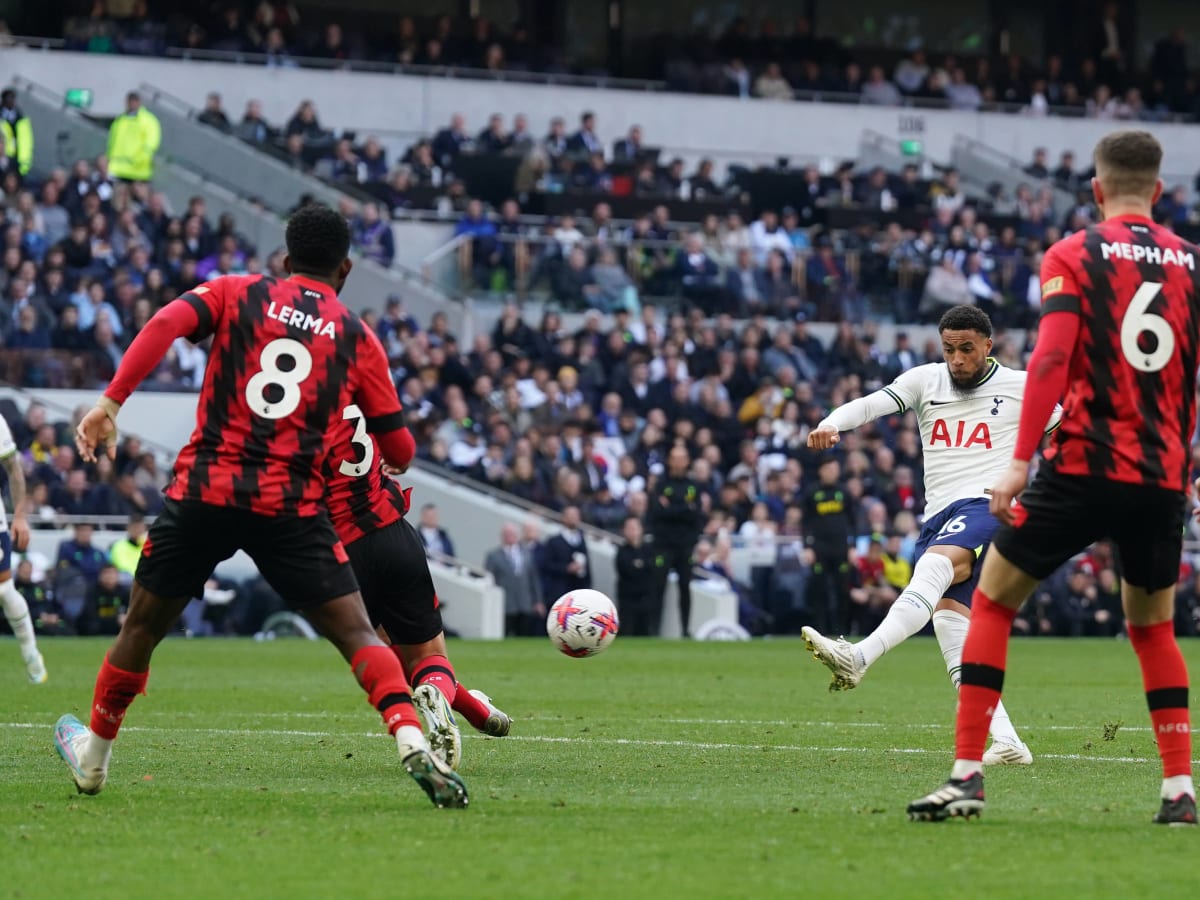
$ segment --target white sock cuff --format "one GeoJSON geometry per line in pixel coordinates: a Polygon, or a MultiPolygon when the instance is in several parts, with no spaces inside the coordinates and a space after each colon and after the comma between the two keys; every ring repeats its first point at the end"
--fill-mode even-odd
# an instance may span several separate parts
{"type": "Polygon", "coordinates": [[[949,609],[940,609],[933,613],[932,620],[936,631],[940,626],[944,629],[961,629],[964,633],[969,626],[969,618],[955,610],[949,609]]]}
{"type": "Polygon", "coordinates": [[[914,598],[925,604],[930,615],[953,583],[954,577],[954,564],[946,557],[936,553],[926,553],[916,563],[909,584],[902,593],[902,597],[909,595],[910,599],[914,598]]]}
{"type": "Polygon", "coordinates": [[[1162,787],[1161,795],[1163,799],[1174,799],[1181,794],[1187,794],[1195,799],[1195,790],[1191,775],[1179,775],[1181,776],[1164,777],[1162,787]]]}

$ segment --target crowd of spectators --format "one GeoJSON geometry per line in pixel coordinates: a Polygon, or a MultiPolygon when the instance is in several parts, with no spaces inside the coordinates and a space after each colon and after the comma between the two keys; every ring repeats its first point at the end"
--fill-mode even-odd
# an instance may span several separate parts
{"type": "MultiPolygon", "coordinates": [[[[172,210],[164,195],[145,183],[114,179],[104,155],[92,161],[79,160],[71,168],[54,168],[40,177],[36,170],[23,180],[15,170],[6,173],[2,184],[4,217],[0,267],[0,364],[5,379],[29,387],[90,387],[107,383],[129,343],[159,307],[198,283],[221,274],[261,272],[283,274],[281,248],[262,257],[240,232],[231,216],[210,217],[203,197],[192,197],[185,210],[172,210]]],[[[205,348],[180,339],[148,381],[148,389],[194,389],[200,386],[207,357],[205,348]]]]}
{"type": "MultiPolygon", "coordinates": [[[[673,445],[687,448],[690,476],[700,487],[706,520],[694,553],[695,577],[727,580],[739,594],[742,623],[753,632],[793,632],[804,622],[812,560],[805,546],[804,501],[825,459],[806,449],[806,433],[830,408],[877,387],[909,367],[941,358],[936,340],[916,347],[902,331],[885,347],[873,323],[840,326],[833,341],[820,340],[804,321],[774,323],[760,316],[740,324],[725,315],[712,320],[645,306],[636,317],[622,310],[609,328],[596,313],[576,332],[565,331],[560,316],[550,311],[536,329],[524,323],[515,307],[509,307],[493,331],[462,347],[439,313],[423,328],[394,300],[363,317],[387,348],[407,416],[425,461],[608,531],[635,536],[628,519],[644,520],[673,445]],[[737,577],[730,557],[735,546],[751,553],[749,575],[737,577]]],[[[36,402],[23,413],[6,408],[29,482],[30,524],[35,529],[56,528],[66,515],[84,518],[51,559],[34,554],[19,560],[15,576],[44,634],[112,633],[128,603],[128,583],[149,518],[161,509],[164,462],[133,437],[124,438],[115,460],[82,465],[70,441],[74,421],[53,422],[36,402]],[[91,518],[127,532],[105,551],[95,548],[91,518]]],[[[834,480],[848,498],[853,521],[850,588],[855,631],[868,631],[908,579],[923,505],[920,442],[912,416],[892,416],[842,438],[834,480]]],[[[1015,627],[1033,636],[1118,635],[1123,630],[1112,549],[1100,543],[1042,584],[1015,627]]],[[[253,633],[282,605],[261,579],[242,584],[213,580],[183,626],[193,633],[253,633]]],[[[1188,556],[1180,572],[1179,628],[1193,634],[1200,601],[1200,560],[1188,556]]],[[[514,528],[488,566],[501,572],[508,558],[544,560],[548,545],[534,528],[517,537],[514,528]]],[[[429,551],[454,556],[453,534],[429,505],[413,515],[429,551]]],[[[1022,366],[1035,336],[1019,344],[1001,330],[994,353],[1005,364],[1022,366]]],[[[529,588],[535,597],[557,596],[558,583],[541,584],[553,571],[535,562],[539,580],[529,588]]],[[[516,620],[512,633],[526,633],[529,623],[516,620]]]]}
{"type": "Polygon", "coordinates": [[[293,67],[303,62],[334,65],[365,61],[405,66],[476,69],[485,72],[536,72],[663,78],[672,89],[779,100],[823,94],[880,105],[935,101],[960,109],[999,108],[1065,112],[1099,117],[1137,119],[1200,115],[1200,83],[1188,65],[1186,33],[1179,27],[1157,41],[1147,64],[1140,70],[1116,2],[1106,3],[1096,18],[1082,23],[1081,39],[1069,48],[1070,58],[1057,55],[1029,61],[1014,53],[929,56],[920,48],[896,62],[893,52],[848,46],[814,33],[812,21],[803,15],[784,25],[766,16],[755,21],[739,15],[711,31],[679,29],[644,39],[615,65],[570,59],[558,44],[536,41],[527,22],[515,21],[506,31],[482,16],[461,20],[445,14],[426,18],[400,13],[383,23],[358,17],[354,26],[335,20],[312,21],[293,3],[214,4],[209,18],[200,21],[179,13],[157,19],[145,0],[111,12],[105,0],[95,0],[88,15],[67,19],[63,34],[69,50],[163,56],[168,49],[253,54],[266,66],[293,67]]]}
{"type": "MultiPolygon", "coordinates": [[[[869,311],[900,321],[936,320],[942,308],[956,303],[976,302],[1004,323],[1022,325],[1040,300],[1031,289],[1042,252],[1055,241],[1096,221],[1097,212],[1090,190],[1090,169],[1067,150],[1053,156],[1039,147],[1024,170],[1028,180],[1011,193],[1000,183],[969,192],[955,169],[909,163],[896,172],[846,161],[826,173],[814,164],[790,172],[804,185],[793,204],[764,208],[750,222],[744,210],[746,167],[732,166],[719,176],[712,159],[700,159],[689,172],[682,158],[662,159],[636,124],[614,141],[603,139],[595,114],[585,111],[572,131],[562,116],[552,119],[545,134],[533,131],[527,116],[493,114],[477,134],[459,113],[432,136],[417,141],[394,163],[377,137],[367,136],[359,143],[321,127],[314,104],[305,100],[280,130],[262,119],[260,103],[251,99],[241,122],[233,122],[214,93],[199,120],[267,148],[279,147],[293,165],[374,198],[342,200],[360,253],[387,267],[396,257],[389,221],[422,204],[457,211],[455,234],[466,239],[470,253],[462,260],[461,287],[469,290],[551,297],[566,309],[637,309],[642,297],[683,301],[711,313],[803,315],[820,320],[861,319],[869,311]],[[465,158],[508,154],[521,158],[510,198],[494,209],[468,194],[456,171],[465,158]],[[543,218],[540,225],[523,212],[532,193],[578,195],[589,211],[543,218]],[[691,200],[710,200],[726,212],[705,211],[701,222],[680,223],[672,213],[691,200]],[[627,197],[641,199],[644,212],[630,220],[616,221],[609,200],[627,197]],[[822,224],[829,210],[854,210],[863,216],[858,227],[831,229],[822,224]]],[[[1171,184],[1158,209],[1159,218],[1175,227],[1200,224],[1200,210],[1186,184],[1171,184]]]]}
{"type": "MultiPolygon", "coordinates": [[[[883,384],[912,365],[941,359],[936,340],[917,347],[901,332],[892,346],[881,346],[874,323],[841,325],[833,342],[819,340],[804,320],[772,322],[759,315],[740,325],[727,315],[708,322],[698,310],[687,315],[645,306],[637,316],[620,309],[610,328],[594,313],[578,332],[565,331],[559,314],[547,312],[539,328],[526,325],[515,306],[508,307],[494,331],[462,347],[439,314],[422,329],[396,301],[366,318],[387,346],[407,414],[425,460],[552,510],[579,509],[585,521],[619,534],[627,517],[644,518],[672,446],[683,444],[692,458],[690,476],[704,492],[707,521],[694,557],[702,570],[729,574],[732,545],[758,546],[756,574],[740,587],[744,621],[755,630],[794,630],[804,619],[804,588],[811,563],[803,548],[803,498],[815,481],[818,459],[804,444],[808,431],[831,408],[883,384]]],[[[851,501],[855,538],[853,600],[862,607],[857,626],[864,631],[908,578],[901,561],[911,562],[923,506],[920,439],[911,415],[890,417],[844,438],[837,451],[838,481],[851,501]]],[[[1115,634],[1121,629],[1111,552],[1100,546],[1047,581],[1017,627],[1033,634],[1115,634]]],[[[1029,332],[1021,345],[1000,331],[994,354],[1003,363],[1021,368],[1036,336],[1029,332]]],[[[1192,623],[1193,600],[1181,607],[1181,622],[1192,623]]]]}

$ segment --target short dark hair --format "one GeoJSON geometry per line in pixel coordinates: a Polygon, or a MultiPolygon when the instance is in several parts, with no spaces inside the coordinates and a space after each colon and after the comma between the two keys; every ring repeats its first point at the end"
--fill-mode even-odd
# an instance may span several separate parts
{"type": "Polygon", "coordinates": [[[941,317],[938,327],[939,335],[947,330],[962,331],[975,331],[987,337],[991,337],[993,332],[992,324],[989,318],[983,311],[976,307],[968,305],[959,305],[951,308],[941,317]]]}
{"type": "Polygon", "coordinates": [[[1114,196],[1148,196],[1153,193],[1158,179],[1163,153],[1163,148],[1157,138],[1146,130],[1123,130],[1108,134],[1097,143],[1094,154],[1097,177],[1107,194],[1114,196]]]}
{"type": "Polygon", "coordinates": [[[327,276],[335,272],[348,255],[350,246],[350,232],[346,220],[340,213],[322,204],[312,203],[299,208],[288,220],[285,239],[288,254],[291,259],[292,270],[299,273],[327,276]]]}

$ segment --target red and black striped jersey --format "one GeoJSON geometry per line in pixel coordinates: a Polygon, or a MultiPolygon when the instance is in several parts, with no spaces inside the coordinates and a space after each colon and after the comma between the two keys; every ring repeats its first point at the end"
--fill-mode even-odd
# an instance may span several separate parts
{"type": "Polygon", "coordinates": [[[1194,415],[1200,320],[1200,249],[1142,216],[1120,216],[1104,221],[1055,244],[1044,256],[1041,273],[1043,311],[1076,311],[1081,318],[1079,334],[1070,359],[1062,422],[1045,457],[1058,472],[1183,491],[1187,488],[1194,415]]]}
{"type": "Polygon", "coordinates": [[[411,488],[402,490],[382,469],[382,460],[378,445],[366,429],[365,418],[356,406],[345,409],[342,421],[335,426],[329,440],[331,451],[327,461],[325,498],[330,517],[342,543],[349,545],[375,530],[396,522],[406,514],[410,505],[411,488]]]}
{"type": "Polygon", "coordinates": [[[172,499],[245,509],[264,515],[315,515],[323,509],[325,459],[332,450],[327,437],[351,405],[363,415],[364,427],[383,432],[403,427],[403,414],[382,346],[373,332],[340,302],[331,286],[299,275],[283,280],[260,276],[223,276],[183,295],[200,319],[191,341],[214,338],[199,400],[196,427],[187,446],[181,451],[165,494],[172,499]]]}

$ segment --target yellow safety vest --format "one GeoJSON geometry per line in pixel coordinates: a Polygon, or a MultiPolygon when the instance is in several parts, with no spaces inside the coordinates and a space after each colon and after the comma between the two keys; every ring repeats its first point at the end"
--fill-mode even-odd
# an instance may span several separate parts
{"type": "Polygon", "coordinates": [[[113,177],[131,181],[148,181],[152,179],[154,157],[161,142],[161,129],[158,119],[147,109],[141,106],[135,115],[123,114],[115,118],[110,129],[108,147],[109,171],[113,177]]]}
{"type": "Polygon", "coordinates": [[[110,552],[110,561],[119,571],[132,575],[136,569],[145,541],[145,536],[137,543],[131,542],[126,536],[113,543],[110,552]]]}
{"type": "Polygon", "coordinates": [[[23,176],[27,175],[31,167],[33,155],[34,140],[32,127],[29,119],[22,114],[15,122],[15,126],[5,119],[0,119],[0,132],[3,136],[5,154],[8,158],[16,160],[19,174],[23,176]]]}

